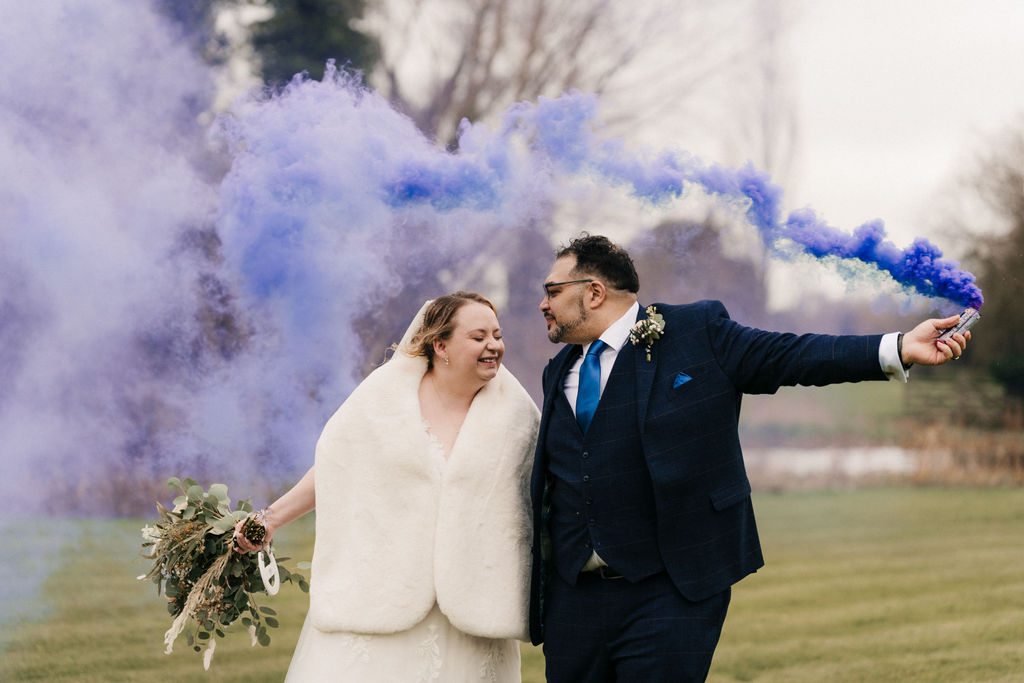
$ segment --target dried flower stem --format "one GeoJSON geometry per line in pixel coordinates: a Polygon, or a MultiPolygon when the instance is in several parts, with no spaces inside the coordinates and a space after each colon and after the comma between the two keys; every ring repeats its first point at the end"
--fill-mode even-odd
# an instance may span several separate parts
{"type": "Polygon", "coordinates": [[[194,585],[181,612],[175,619],[171,627],[165,634],[166,654],[170,654],[173,650],[173,643],[183,629],[186,622],[195,612],[207,589],[220,577],[227,565],[232,552],[230,549],[213,563],[194,585]]]}

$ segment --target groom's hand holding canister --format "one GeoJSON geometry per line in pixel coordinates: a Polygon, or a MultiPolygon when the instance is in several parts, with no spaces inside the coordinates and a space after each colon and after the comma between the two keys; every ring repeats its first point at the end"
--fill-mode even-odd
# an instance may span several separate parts
{"type": "Polygon", "coordinates": [[[900,358],[905,368],[909,368],[912,364],[931,365],[940,365],[950,360],[958,360],[966,348],[967,342],[971,337],[971,332],[956,333],[944,339],[940,338],[946,330],[952,328],[960,322],[961,314],[942,319],[929,319],[919,324],[910,331],[902,335],[900,343],[900,358]]]}

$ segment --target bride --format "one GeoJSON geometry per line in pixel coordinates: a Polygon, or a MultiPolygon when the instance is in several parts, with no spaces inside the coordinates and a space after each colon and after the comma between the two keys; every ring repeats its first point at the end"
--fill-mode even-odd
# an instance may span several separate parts
{"type": "MultiPolygon", "coordinates": [[[[521,385],[501,364],[504,346],[493,303],[477,293],[457,292],[428,302],[417,315],[391,360],[371,373],[328,421],[317,444],[314,464],[294,487],[262,512],[267,544],[277,529],[316,508],[316,538],[311,571],[310,608],[287,675],[287,681],[396,681],[520,681],[519,640],[527,640],[531,534],[529,480],[539,417],[538,410],[521,385]]],[[[234,540],[241,551],[258,550],[238,530],[234,540]]]]}

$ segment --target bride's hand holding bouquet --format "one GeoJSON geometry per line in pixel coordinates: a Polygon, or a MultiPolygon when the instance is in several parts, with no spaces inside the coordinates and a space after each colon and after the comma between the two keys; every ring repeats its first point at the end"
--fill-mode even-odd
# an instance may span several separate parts
{"type": "Polygon", "coordinates": [[[237,522],[234,528],[233,542],[235,551],[243,553],[248,553],[261,551],[271,546],[273,534],[276,530],[271,506],[257,512],[252,512],[237,522]]]}
{"type": "Polygon", "coordinates": [[[151,579],[167,602],[167,609],[174,619],[164,638],[168,655],[178,635],[185,631],[188,643],[197,653],[207,646],[204,665],[207,669],[218,639],[226,636],[225,629],[240,619],[248,631],[253,644],[269,645],[268,627],[277,627],[276,611],[269,607],[256,604],[255,593],[276,593],[281,582],[297,583],[305,593],[309,587],[306,578],[277,564],[289,558],[274,558],[271,549],[272,528],[268,509],[254,514],[249,500],[242,500],[232,511],[225,484],[212,484],[207,492],[193,479],[170,478],[167,486],[180,492],[171,510],[157,503],[160,520],[142,529],[144,558],[153,560],[152,568],[138,579],[151,579]],[[262,551],[253,556],[252,550],[262,551]]]}

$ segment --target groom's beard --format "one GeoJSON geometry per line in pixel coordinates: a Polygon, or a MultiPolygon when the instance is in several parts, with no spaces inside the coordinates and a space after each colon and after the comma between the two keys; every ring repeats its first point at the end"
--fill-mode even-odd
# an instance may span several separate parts
{"type": "Polygon", "coordinates": [[[578,318],[562,323],[557,322],[548,333],[549,340],[554,343],[560,343],[565,341],[565,338],[585,323],[588,319],[588,313],[584,305],[584,297],[581,293],[577,301],[579,312],[578,318]]]}

